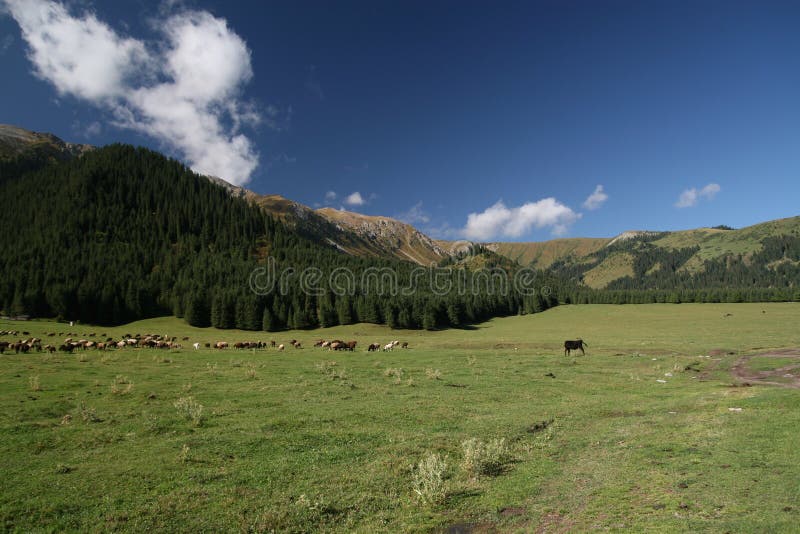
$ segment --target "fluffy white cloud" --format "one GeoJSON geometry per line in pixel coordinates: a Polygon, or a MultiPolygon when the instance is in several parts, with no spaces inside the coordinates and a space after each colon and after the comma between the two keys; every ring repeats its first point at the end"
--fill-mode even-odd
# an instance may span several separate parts
{"type": "Polygon", "coordinates": [[[463,235],[468,239],[483,241],[498,237],[518,238],[533,228],[551,227],[553,235],[564,235],[570,226],[582,216],[552,197],[534,202],[530,202],[518,207],[508,208],[501,200],[481,213],[469,213],[466,226],[463,230],[463,235]]]}
{"type": "Polygon", "coordinates": [[[583,207],[589,210],[594,210],[600,208],[605,202],[608,198],[608,196],[604,191],[603,185],[597,185],[594,191],[583,203],[583,207]]]}
{"type": "Polygon", "coordinates": [[[239,131],[241,125],[256,125],[262,118],[253,104],[240,101],[241,86],[252,78],[250,52],[242,39],[228,27],[226,21],[203,11],[182,11],[159,21],[158,27],[162,40],[149,44],[133,38],[121,36],[91,13],[74,16],[60,3],[48,0],[5,0],[9,12],[20,26],[36,76],[53,84],[60,95],[70,95],[87,101],[112,112],[115,124],[151,136],[183,156],[195,171],[224,178],[237,185],[247,182],[258,164],[259,156],[249,139],[239,131]]]}
{"type": "Polygon", "coordinates": [[[325,193],[325,201],[327,202],[331,202],[335,201],[337,197],[337,193],[333,191],[329,191],[325,193]]]}
{"type": "Polygon", "coordinates": [[[366,202],[360,193],[360,192],[356,191],[347,196],[344,200],[344,203],[351,206],[360,206],[365,204],[366,202]]]}
{"type": "Polygon", "coordinates": [[[427,212],[424,211],[422,207],[423,203],[419,201],[408,210],[395,216],[396,219],[411,225],[418,224],[426,224],[430,222],[430,217],[427,212]]]}
{"type": "Polygon", "coordinates": [[[124,93],[128,77],[133,75],[149,62],[148,53],[143,43],[134,39],[120,37],[114,31],[91,14],[86,14],[81,18],[72,17],[61,3],[38,0],[5,0],[10,13],[20,26],[23,38],[28,43],[28,58],[33,63],[35,75],[52,83],[60,94],[69,94],[89,100],[112,98],[124,93]]]}
{"type": "Polygon", "coordinates": [[[692,188],[684,190],[679,197],[678,201],[675,203],[675,207],[680,208],[692,207],[696,205],[699,199],[703,198],[709,200],[713,199],[722,188],[717,183],[709,183],[701,189],[692,188]]]}

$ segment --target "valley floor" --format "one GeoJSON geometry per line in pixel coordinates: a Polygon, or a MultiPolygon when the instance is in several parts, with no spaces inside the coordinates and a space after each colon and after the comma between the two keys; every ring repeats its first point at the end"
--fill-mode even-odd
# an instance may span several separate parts
{"type": "Polygon", "coordinates": [[[115,337],[151,333],[190,338],[177,350],[138,349],[0,355],[0,453],[3,457],[0,526],[3,530],[94,531],[103,530],[341,532],[495,531],[554,532],[625,528],[637,531],[792,531],[800,521],[800,451],[796,446],[800,417],[800,390],[736,378],[766,372],[789,384],[799,376],[800,353],[788,351],[774,357],[749,356],[800,347],[800,303],[593,306],[563,306],[535,315],[497,319],[467,330],[431,332],[390,330],[381,326],[361,324],[313,331],[270,333],[196,329],[175,318],[152,319],[114,328],[63,325],[48,321],[0,322],[0,330],[25,330],[47,342],[49,332],[115,337]],[[286,350],[191,349],[193,343],[272,340],[286,345],[286,350]],[[438,480],[420,470],[420,461],[436,455],[445,463],[441,494],[427,492],[438,480]],[[316,339],[358,340],[355,352],[332,352],[312,346],[316,339]],[[475,469],[476,440],[499,450],[490,469],[475,469]],[[581,337],[589,344],[586,356],[563,356],[563,340],[581,337]],[[408,342],[410,349],[367,353],[367,345],[396,340],[408,342]],[[304,349],[291,348],[290,339],[301,340],[304,349]]]}

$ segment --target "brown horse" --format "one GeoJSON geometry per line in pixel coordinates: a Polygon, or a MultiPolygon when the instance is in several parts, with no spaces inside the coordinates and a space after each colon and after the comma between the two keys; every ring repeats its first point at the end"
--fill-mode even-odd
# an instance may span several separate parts
{"type": "Polygon", "coordinates": [[[585,355],[584,346],[589,347],[581,338],[576,340],[568,340],[564,342],[565,355],[569,355],[571,350],[580,350],[584,356],[585,355]]]}

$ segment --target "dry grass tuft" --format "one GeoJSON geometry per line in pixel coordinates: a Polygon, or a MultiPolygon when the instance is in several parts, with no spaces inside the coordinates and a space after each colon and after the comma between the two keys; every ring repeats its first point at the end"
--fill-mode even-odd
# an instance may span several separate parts
{"type": "Polygon", "coordinates": [[[510,456],[508,448],[504,438],[494,439],[489,442],[484,442],[476,438],[471,438],[462,442],[463,460],[461,464],[463,468],[470,476],[475,477],[482,475],[495,476],[501,473],[506,463],[510,460],[510,456]]]}
{"type": "Polygon", "coordinates": [[[421,501],[428,504],[438,504],[444,501],[447,491],[446,474],[448,466],[446,460],[436,453],[429,453],[416,465],[413,474],[413,489],[421,501]]]}
{"type": "Polygon", "coordinates": [[[202,404],[198,403],[193,397],[189,396],[190,397],[181,397],[173,404],[179,415],[188,420],[191,421],[194,426],[200,426],[203,421],[203,412],[204,408],[202,404]]]}

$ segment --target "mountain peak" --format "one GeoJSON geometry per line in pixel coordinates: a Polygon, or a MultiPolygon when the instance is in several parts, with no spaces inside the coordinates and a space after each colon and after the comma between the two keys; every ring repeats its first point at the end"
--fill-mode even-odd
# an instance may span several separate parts
{"type": "Polygon", "coordinates": [[[94,146],[86,144],[68,143],[50,133],[43,133],[31,131],[12,125],[0,124],[0,157],[14,157],[29,152],[41,152],[43,155],[61,160],[68,159],[75,157],[95,148],[94,146]]]}
{"type": "Polygon", "coordinates": [[[612,239],[605,245],[606,247],[610,246],[615,243],[632,239],[643,237],[659,235],[664,232],[651,231],[639,230],[632,230],[623,232],[612,239]]]}
{"type": "Polygon", "coordinates": [[[409,260],[422,265],[436,263],[449,256],[448,252],[432,239],[407,223],[385,216],[373,216],[327,207],[315,211],[341,229],[354,233],[364,240],[400,259],[409,260]]]}

